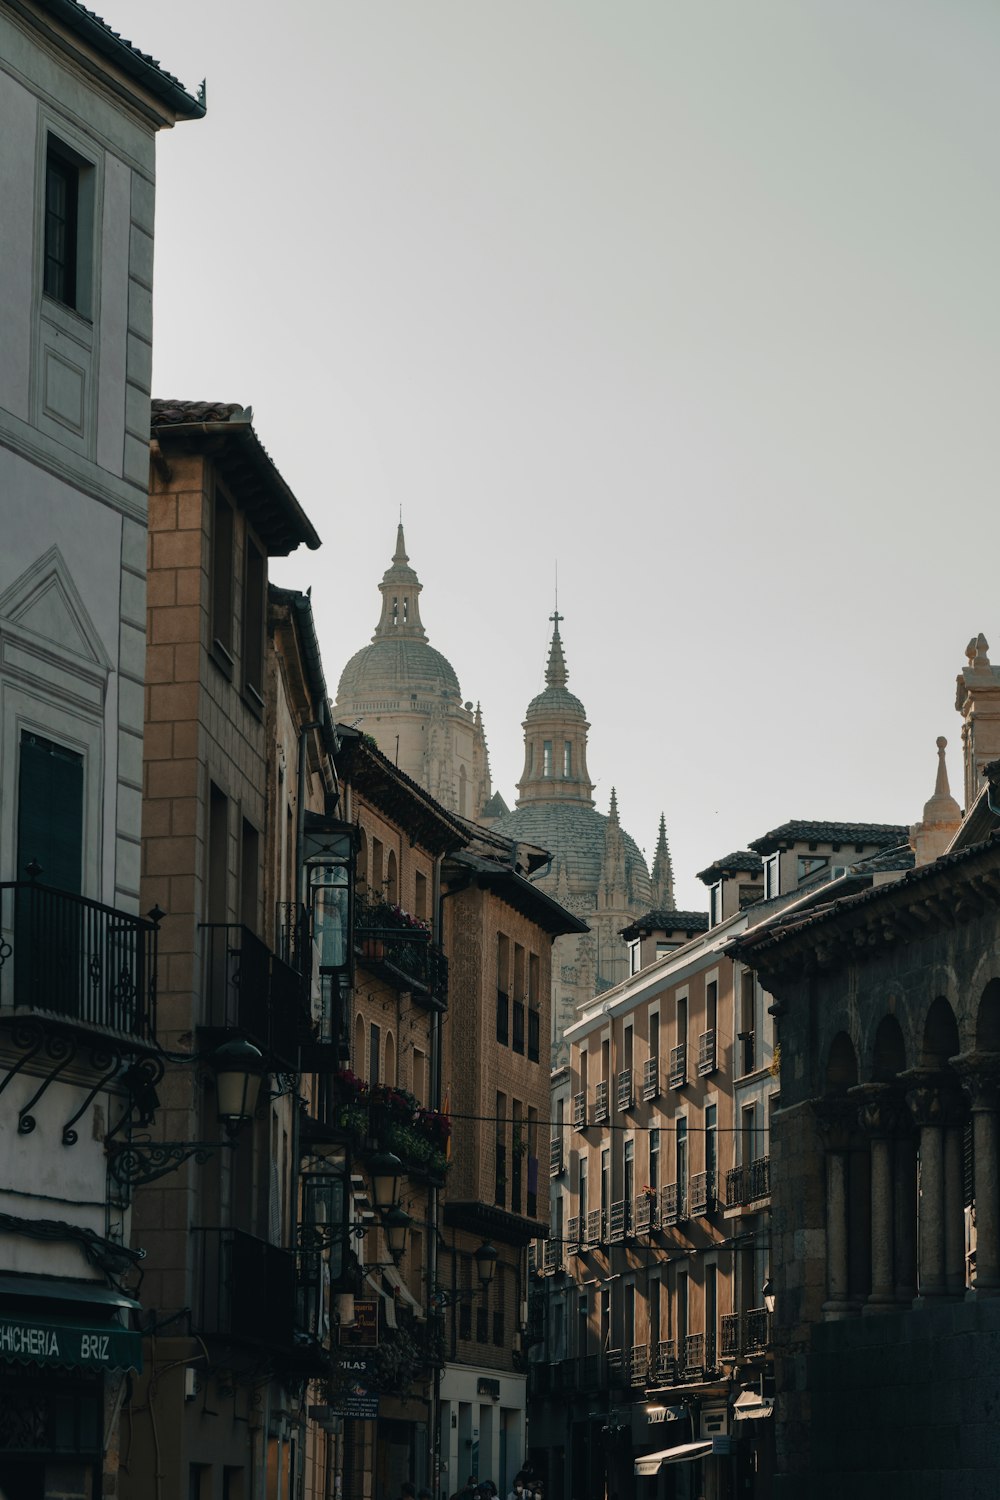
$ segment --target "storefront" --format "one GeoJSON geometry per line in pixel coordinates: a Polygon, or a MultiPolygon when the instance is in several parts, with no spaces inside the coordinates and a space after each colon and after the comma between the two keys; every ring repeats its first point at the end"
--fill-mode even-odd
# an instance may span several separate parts
{"type": "MultiPolygon", "coordinates": [[[[0,1280],[0,1495],[26,1500],[44,1500],[55,1494],[81,1500],[96,1500],[102,1493],[107,1454],[105,1443],[109,1430],[116,1444],[116,1424],[112,1421],[125,1371],[141,1369],[141,1338],[125,1325],[129,1313],[138,1303],[97,1283],[62,1281],[56,1279],[2,1276],[0,1280]]],[[[110,1455],[112,1467],[117,1468],[117,1451],[110,1455]]]]}

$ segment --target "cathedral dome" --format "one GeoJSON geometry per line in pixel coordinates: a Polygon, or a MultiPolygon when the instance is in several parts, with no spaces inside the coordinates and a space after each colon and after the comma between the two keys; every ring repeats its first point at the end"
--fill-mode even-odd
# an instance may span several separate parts
{"type": "Polygon", "coordinates": [[[403,528],[400,523],[397,533],[396,550],[379,586],[383,599],[381,616],[370,643],[351,656],[341,675],[337,693],[337,705],[346,711],[358,701],[368,702],[377,698],[404,698],[411,701],[413,695],[452,698],[461,703],[461,688],[451,663],[428,642],[419,614],[419,596],[422,587],[406,553],[403,528]]]}
{"type": "MultiPolygon", "coordinates": [[[[609,827],[617,821],[616,809],[611,817],[579,802],[565,801],[536,801],[524,805],[501,817],[490,828],[506,837],[540,846],[553,854],[552,873],[565,878],[570,898],[595,896],[601,884],[607,853],[609,827]]],[[[651,899],[651,884],[644,856],[632,836],[619,829],[624,852],[625,886],[629,902],[642,905],[651,899]]]]}

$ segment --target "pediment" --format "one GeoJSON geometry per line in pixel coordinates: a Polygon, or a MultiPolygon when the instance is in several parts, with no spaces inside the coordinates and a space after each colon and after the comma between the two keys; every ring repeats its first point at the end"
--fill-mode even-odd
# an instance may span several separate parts
{"type": "Polygon", "coordinates": [[[74,656],[106,673],[113,666],[57,544],[53,545],[0,595],[0,626],[14,628],[17,633],[61,656],[74,656]]]}

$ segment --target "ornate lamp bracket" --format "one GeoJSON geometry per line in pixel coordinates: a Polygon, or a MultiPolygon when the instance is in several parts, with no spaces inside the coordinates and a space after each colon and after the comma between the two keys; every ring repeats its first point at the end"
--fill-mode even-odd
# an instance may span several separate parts
{"type": "Polygon", "coordinates": [[[191,1158],[200,1165],[206,1163],[215,1151],[234,1148],[234,1141],[194,1142],[158,1141],[144,1140],[116,1143],[109,1150],[109,1174],[121,1187],[132,1187],[145,1185],[176,1170],[191,1158]]]}

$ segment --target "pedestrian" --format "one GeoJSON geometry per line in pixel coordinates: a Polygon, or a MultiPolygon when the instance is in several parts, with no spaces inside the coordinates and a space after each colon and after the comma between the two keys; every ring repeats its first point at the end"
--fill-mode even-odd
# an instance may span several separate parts
{"type": "Polygon", "coordinates": [[[463,1486],[450,1497],[450,1500],[473,1500],[476,1484],[475,1477],[470,1475],[463,1486]]]}

